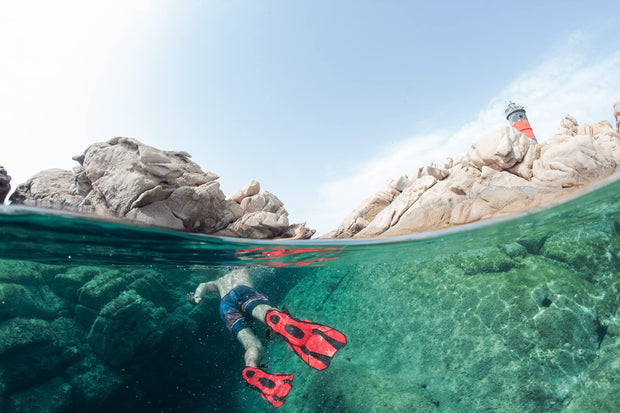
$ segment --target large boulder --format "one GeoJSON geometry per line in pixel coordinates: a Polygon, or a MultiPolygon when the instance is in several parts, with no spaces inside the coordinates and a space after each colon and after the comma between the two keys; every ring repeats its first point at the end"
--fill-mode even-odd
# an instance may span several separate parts
{"type": "Polygon", "coordinates": [[[11,178],[7,173],[6,169],[2,166],[0,166],[0,203],[3,203],[5,199],[7,194],[9,193],[11,188],[10,184],[11,178]]]}
{"type": "Polygon", "coordinates": [[[535,145],[531,139],[513,127],[506,126],[497,129],[481,137],[471,146],[466,155],[470,164],[478,169],[486,166],[499,171],[513,167],[516,163],[521,162],[531,147],[535,145]]]}
{"type": "Polygon", "coordinates": [[[132,360],[141,349],[147,348],[160,339],[162,334],[161,324],[166,314],[165,309],[156,307],[151,301],[145,299],[131,289],[123,292],[115,299],[107,303],[102,309],[92,326],[88,336],[88,342],[95,352],[104,360],[113,366],[119,366],[132,360]]]}
{"type": "Polygon", "coordinates": [[[49,169],[36,174],[25,183],[19,185],[11,196],[10,199],[13,204],[21,204],[53,209],[68,210],[75,210],[80,205],[84,198],[78,191],[74,183],[74,174],[70,171],[59,169],[49,169]]]}
{"type": "Polygon", "coordinates": [[[40,172],[18,187],[10,199],[13,204],[18,204],[93,214],[108,217],[118,217],[145,224],[178,230],[211,234],[222,231],[231,236],[253,236],[261,238],[286,237],[289,226],[287,214],[281,201],[269,193],[259,194],[260,184],[254,180],[228,200],[217,182],[218,176],[211,172],[203,172],[200,167],[189,159],[190,155],[184,152],[159,150],[130,138],[115,138],[106,142],[93,144],[82,154],[73,158],[80,164],[71,171],[52,169],[40,172]],[[275,218],[261,215],[260,224],[256,224],[255,212],[266,212],[278,214],[275,218]],[[256,231],[256,225],[260,226],[262,230],[256,231]]]}
{"type": "Polygon", "coordinates": [[[597,140],[585,135],[568,135],[555,135],[542,145],[540,158],[534,161],[533,168],[534,180],[543,184],[563,188],[583,185],[610,174],[614,172],[620,159],[614,158],[614,154],[607,148],[601,145],[597,140]]]}
{"type": "Polygon", "coordinates": [[[349,214],[343,221],[333,235],[338,238],[348,238],[353,236],[368,226],[372,222],[379,212],[391,204],[395,197],[401,193],[397,186],[388,186],[388,187],[366,199],[363,203],[349,214]]]}
{"type": "Polygon", "coordinates": [[[298,237],[300,232],[304,238],[309,238],[314,234],[314,230],[309,230],[302,224],[289,225],[288,212],[284,209],[282,201],[276,196],[267,191],[260,192],[260,183],[252,181],[228,200],[230,212],[234,214],[235,220],[224,229],[214,233],[215,235],[260,239],[287,238],[298,237]]]}
{"type": "Polygon", "coordinates": [[[368,198],[342,221],[339,227],[324,237],[329,238],[364,238],[382,236],[395,236],[440,229],[496,217],[504,214],[523,210],[549,202],[614,173],[620,164],[620,136],[607,121],[579,126],[575,117],[567,115],[561,120],[559,130],[544,143],[538,144],[513,127],[501,127],[480,137],[463,156],[448,160],[441,166],[434,165],[418,168],[415,172],[390,181],[387,188],[368,198]]]}

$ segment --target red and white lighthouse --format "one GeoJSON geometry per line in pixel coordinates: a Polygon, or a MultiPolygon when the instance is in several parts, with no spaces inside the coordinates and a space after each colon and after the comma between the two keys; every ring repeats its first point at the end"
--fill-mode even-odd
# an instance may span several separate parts
{"type": "Polygon", "coordinates": [[[516,128],[530,138],[537,142],[536,138],[531,127],[527,118],[525,110],[523,106],[519,106],[512,102],[510,102],[505,112],[507,120],[511,123],[512,127],[516,128]]]}

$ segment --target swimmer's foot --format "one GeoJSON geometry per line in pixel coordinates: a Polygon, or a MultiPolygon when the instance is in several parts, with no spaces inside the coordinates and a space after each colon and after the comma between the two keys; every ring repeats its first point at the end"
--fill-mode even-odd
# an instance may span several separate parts
{"type": "Polygon", "coordinates": [[[292,350],[305,362],[310,366],[318,370],[322,370],[327,368],[336,352],[347,344],[347,340],[343,333],[330,327],[319,324],[306,320],[299,320],[294,318],[287,313],[276,310],[271,310],[266,315],[265,322],[276,333],[282,335],[287,342],[288,347],[292,350]]]}
{"type": "Polygon", "coordinates": [[[262,397],[275,407],[279,407],[284,403],[285,399],[292,387],[292,383],[294,374],[287,375],[285,374],[270,374],[259,368],[247,367],[242,371],[242,376],[249,386],[259,391],[262,397]]]}

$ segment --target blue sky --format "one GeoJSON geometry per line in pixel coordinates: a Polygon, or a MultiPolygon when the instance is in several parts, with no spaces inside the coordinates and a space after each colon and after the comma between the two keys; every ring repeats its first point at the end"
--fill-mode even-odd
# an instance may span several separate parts
{"type": "Polygon", "coordinates": [[[582,122],[613,121],[612,104],[620,98],[620,15],[614,2],[385,1],[245,1],[21,1],[0,1],[0,132],[2,136],[0,162],[13,177],[13,188],[40,170],[55,167],[69,169],[77,164],[70,159],[91,144],[118,136],[133,137],[160,149],[188,151],[203,170],[218,173],[223,192],[230,195],[254,178],[283,201],[293,222],[306,221],[321,234],[332,229],[365,198],[383,187],[386,181],[423,166],[464,152],[478,136],[506,123],[502,113],[509,99],[526,106],[532,127],[541,142],[551,135],[567,112],[582,122]]]}

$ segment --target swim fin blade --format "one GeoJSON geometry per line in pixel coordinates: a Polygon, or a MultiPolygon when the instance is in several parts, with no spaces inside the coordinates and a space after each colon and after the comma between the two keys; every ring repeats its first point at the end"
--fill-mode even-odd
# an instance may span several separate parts
{"type": "Polygon", "coordinates": [[[318,370],[322,370],[327,368],[336,352],[346,345],[347,341],[345,335],[339,331],[330,327],[315,323],[308,320],[298,320],[286,313],[276,310],[272,310],[267,313],[265,321],[268,326],[276,333],[282,335],[287,342],[288,347],[292,350],[305,362],[310,366],[318,370]]]}
{"type": "Polygon", "coordinates": [[[289,375],[283,374],[270,374],[258,368],[246,367],[242,372],[242,376],[249,386],[255,389],[259,392],[263,399],[267,400],[274,407],[279,407],[284,403],[285,399],[292,387],[292,382],[294,377],[294,373],[289,375]]]}

